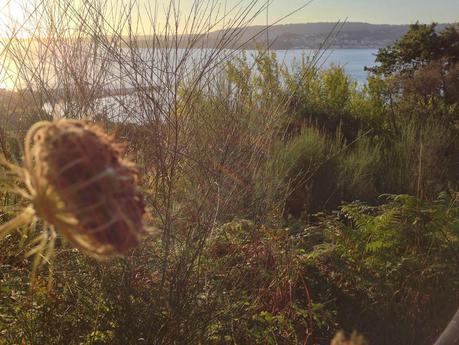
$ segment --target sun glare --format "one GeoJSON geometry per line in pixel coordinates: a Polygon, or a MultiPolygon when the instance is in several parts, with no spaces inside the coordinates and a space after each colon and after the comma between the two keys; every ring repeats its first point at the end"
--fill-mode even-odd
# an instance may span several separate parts
{"type": "Polygon", "coordinates": [[[26,24],[27,10],[28,5],[31,3],[26,1],[20,0],[0,0],[0,38],[7,39],[12,37],[19,38],[26,38],[30,36],[30,28],[28,28],[26,24]]]}
{"type": "Polygon", "coordinates": [[[12,39],[26,39],[32,36],[32,31],[27,19],[28,8],[32,5],[32,1],[22,0],[0,0],[0,89],[13,89],[15,84],[15,79],[11,62],[8,58],[8,54],[6,54],[6,48],[12,39]]]}

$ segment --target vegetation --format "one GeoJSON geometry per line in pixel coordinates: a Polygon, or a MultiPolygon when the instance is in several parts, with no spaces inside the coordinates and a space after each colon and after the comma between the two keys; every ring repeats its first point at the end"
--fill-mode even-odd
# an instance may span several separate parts
{"type": "MultiPolygon", "coordinates": [[[[174,43],[181,39],[173,17],[150,47],[137,48],[135,35],[121,36],[124,27],[111,27],[111,35],[105,35],[104,8],[83,4],[78,16],[63,2],[53,2],[52,10],[44,4],[41,22],[47,25],[49,41],[36,37],[48,49],[38,50],[39,59],[29,59],[31,50],[19,40],[4,50],[18,64],[32,64],[17,71],[28,86],[20,92],[6,92],[1,99],[1,151],[10,161],[21,162],[21,140],[32,123],[58,112],[62,117],[95,121],[126,143],[126,149],[139,167],[145,204],[149,214],[144,221],[148,230],[138,248],[113,261],[99,261],[81,254],[60,236],[56,239],[54,261],[40,266],[33,282],[29,278],[34,259],[23,255],[34,246],[33,239],[44,228],[41,223],[3,237],[0,255],[0,344],[331,344],[367,344],[363,338],[355,334],[348,339],[338,330],[361,332],[370,344],[432,344],[459,306],[459,139],[458,135],[459,101],[450,90],[459,89],[457,50],[424,55],[446,39],[457,48],[459,37],[452,27],[437,34],[433,26],[413,25],[405,37],[381,52],[366,85],[361,87],[338,66],[323,70],[306,58],[291,70],[281,64],[273,52],[259,51],[253,56],[225,50],[202,50],[197,63],[191,51],[200,45],[191,33],[211,31],[212,25],[188,22],[189,49],[174,51],[174,43]],[[131,92],[112,96],[113,104],[103,104],[99,93],[106,81],[114,79],[131,92]],[[68,22],[82,35],[65,41],[68,22]],[[43,73],[43,65],[55,70],[52,78],[43,73]]],[[[23,201],[3,188],[12,182],[5,170],[1,170],[1,223],[15,216],[23,201]]],[[[219,40],[227,43],[236,38],[236,27],[250,22],[251,15],[244,11],[219,40]]],[[[196,8],[194,15],[206,18],[206,8],[196,8]]]]}

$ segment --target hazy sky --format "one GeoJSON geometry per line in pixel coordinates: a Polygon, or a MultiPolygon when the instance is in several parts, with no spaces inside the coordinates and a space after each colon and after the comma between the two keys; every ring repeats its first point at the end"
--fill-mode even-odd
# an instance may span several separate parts
{"type": "MultiPolygon", "coordinates": [[[[335,22],[339,20],[357,21],[381,24],[407,24],[419,21],[425,23],[429,23],[433,21],[441,23],[459,22],[459,0],[313,0],[305,8],[283,20],[282,23],[327,22],[335,22]]],[[[284,16],[305,4],[309,0],[271,0],[268,18],[271,23],[284,16]]],[[[237,4],[247,4],[251,0],[212,0],[219,2],[222,7],[230,8],[237,4]]],[[[189,9],[194,0],[175,0],[180,2],[184,14],[189,9]]],[[[266,24],[266,16],[263,14],[256,19],[254,24],[266,24]]],[[[154,0],[140,0],[141,3],[149,5],[153,4],[154,0]]],[[[258,0],[259,5],[264,4],[266,0],[258,0]]],[[[155,0],[162,3],[170,3],[166,0],[155,0]]]]}
{"type": "MultiPolygon", "coordinates": [[[[434,22],[459,22],[459,0],[313,0],[309,5],[285,19],[280,23],[329,22],[335,22],[339,20],[356,21],[375,23],[404,24],[419,21],[425,23],[434,22]]],[[[132,1],[136,1],[141,9],[139,13],[146,28],[151,27],[151,22],[147,19],[145,7],[157,8],[156,26],[161,27],[164,20],[164,9],[172,1],[180,4],[182,16],[188,13],[192,3],[198,1],[205,5],[213,2],[219,4],[219,13],[236,5],[241,8],[255,0],[107,0],[114,4],[110,7],[114,18],[121,13],[119,8],[132,1]]],[[[12,16],[18,24],[22,22],[24,4],[30,5],[34,3],[41,3],[37,0],[0,0],[0,37],[6,35],[9,20],[4,19],[12,16]]],[[[272,23],[305,4],[309,0],[271,0],[268,16],[268,22],[272,23]]],[[[266,13],[255,18],[254,24],[266,24],[266,13]]],[[[61,2],[70,1],[76,4],[91,0],[61,0],[61,2]]],[[[258,0],[258,6],[265,4],[267,0],[258,0]]],[[[228,17],[237,17],[234,12],[228,17]]]]}
{"type": "MultiPolygon", "coordinates": [[[[303,10],[289,18],[287,21],[294,22],[334,21],[346,18],[350,21],[360,21],[374,23],[387,23],[392,24],[411,23],[418,20],[422,22],[455,22],[459,21],[459,0],[315,0],[303,10]]],[[[292,9],[299,6],[304,2],[297,0],[274,0],[272,7],[272,12],[277,13],[288,8],[292,9]]]]}

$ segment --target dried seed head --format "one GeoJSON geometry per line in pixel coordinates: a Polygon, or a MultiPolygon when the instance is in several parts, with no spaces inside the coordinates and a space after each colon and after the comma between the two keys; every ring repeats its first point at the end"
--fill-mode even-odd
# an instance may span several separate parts
{"type": "Polygon", "coordinates": [[[138,235],[143,231],[142,217],[145,212],[143,201],[137,189],[138,173],[133,164],[122,159],[123,149],[99,128],[81,121],[71,120],[58,120],[53,122],[45,122],[34,126],[29,133],[26,145],[26,172],[29,188],[33,193],[32,199],[37,215],[43,218],[78,247],[95,256],[102,257],[124,253],[138,243],[138,235]]]}

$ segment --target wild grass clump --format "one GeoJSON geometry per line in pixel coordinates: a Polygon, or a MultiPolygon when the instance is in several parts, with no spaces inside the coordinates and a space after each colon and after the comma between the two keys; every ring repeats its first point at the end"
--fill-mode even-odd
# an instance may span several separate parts
{"type": "Polygon", "coordinates": [[[322,135],[319,130],[305,126],[299,134],[286,142],[279,142],[265,166],[265,176],[260,176],[258,188],[260,192],[271,193],[274,200],[285,199],[285,215],[290,214],[298,217],[304,212],[313,212],[325,206],[327,197],[335,190],[334,180],[333,176],[336,162],[333,158],[335,152],[332,142],[322,135]],[[271,186],[279,186],[287,189],[275,191],[268,191],[271,186]],[[326,188],[323,182],[327,180],[330,182],[326,188]]]}

